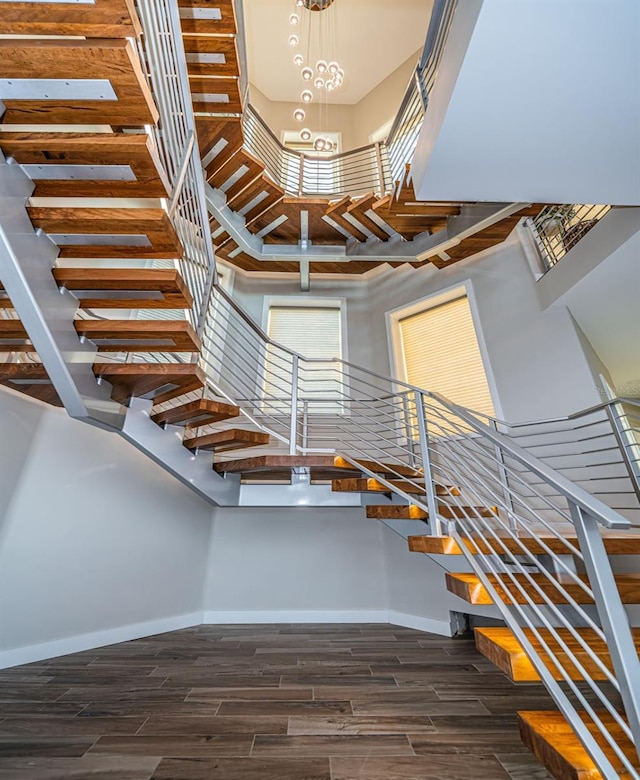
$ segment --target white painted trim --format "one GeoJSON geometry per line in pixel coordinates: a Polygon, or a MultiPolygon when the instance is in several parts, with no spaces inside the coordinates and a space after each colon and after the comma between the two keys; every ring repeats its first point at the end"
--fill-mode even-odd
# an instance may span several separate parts
{"type": "Polygon", "coordinates": [[[77,635],[47,642],[0,651],[0,669],[48,659],[158,634],[177,630],[202,624],[202,611],[172,617],[164,618],[77,635]]]}
{"type": "Polygon", "coordinates": [[[449,621],[432,619],[393,611],[381,610],[262,610],[258,611],[208,611],[204,613],[204,623],[213,625],[236,624],[284,624],[288,623],[305,624],[360,623],[391,624],[445,636],[452,636],[452,629],[449,621]]]}
{"type": "Polygon", "coordinates": [[[204,611],[204,624],[286,624],[290,623],[303,624],[348,623],[389,623],[389,613],[385,610],[280,610],[204,611]]]}

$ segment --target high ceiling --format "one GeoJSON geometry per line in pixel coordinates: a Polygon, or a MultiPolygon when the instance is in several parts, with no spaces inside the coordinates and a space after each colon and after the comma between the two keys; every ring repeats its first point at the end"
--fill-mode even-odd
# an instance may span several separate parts
{"type": "MultiPolygon", "coordinates": [[[[318,13],[296,8],[294,0],[244,0],[249,80],[272,101],[297,102],[304,86],[299,69],[293,63],[293,55],[299,51],[306,55],[308,22],[294,30],[288,22],[291,13],[295,12],[312,18],[315,29],[321,20],[325,31],[323,51],[330,48],[346,74],[343,86],[331,95],[330,103],[356,104],[403,63],[424,44],[433,0],[336,0],[330,9],[318,13]],[[294,31],[300,35],[301,45],[295,50],[288,45],[288,38],[294,31]]],[[[311,47],[312,64],[321,56],[317,40],[311,47]]]]}

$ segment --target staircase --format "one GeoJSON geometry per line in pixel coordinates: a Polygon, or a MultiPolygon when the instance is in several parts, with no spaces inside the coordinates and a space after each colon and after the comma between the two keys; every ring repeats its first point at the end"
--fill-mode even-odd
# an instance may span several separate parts
{"type": "MultiPolygon", "coordinates": [[[[362,495],[367,517],[390,524],[407,522],[428,533],[409,536],[410,550],[466,563],[468,571],[446,570],[446,587],[464,603],[496,606],[505,626],[476,630],[478,649],[516,681],[542,679],[558,706],[558,712],[520,714],[523,740],[557,778],[640,778],[637,745],[640,735],[638,632],[630,630],[625,605],[640,603],[640,575],[613,572],[612,557],[640,554],[639,537],[629,534],[630,522],[500,431],[502,424],[457,406],[443,397],[336,359],[332,364],[337,388],[328,398],[314,363],[270,341],[217,283],[213,252],[247,270],[264,270],[255,247],[313,244],[326,250],[326,258],[310,262],[308,271],[362,273],[380,262],[377,251],[399,262],[450,264],[503,241],[521,217],[538,212],[542,204],[513,204],[478,214],[478,204],[417,202],[409,169],[389,188],[341,193],[335,198],[288,192],[251,150],[241,112],[249,115],[240,73],[236,21],[231,0],[214,3],[219,14],[198,14],[209,0],[180,0],[175,8],[141,0],[135,9],[120,0],[96,0],[95,4],[4,3],[0,29],[2,101],[0,179],[1,236],[0,255],[0,384],[65,408],[74,416],[117,430],[195,490],[217,504],[237,505],[239,481],[329,483],[334,493],[362,495]],[[185,48],[173,58],[153,45],[168,30],[185,48]],[[205,208],[205,177],[213,194],[205,208]]],[[[269,260],[271,270],[297,270],[291,259],[269,260]]],[[[377,175],[385,183],[384,161],[377,175]]]]}

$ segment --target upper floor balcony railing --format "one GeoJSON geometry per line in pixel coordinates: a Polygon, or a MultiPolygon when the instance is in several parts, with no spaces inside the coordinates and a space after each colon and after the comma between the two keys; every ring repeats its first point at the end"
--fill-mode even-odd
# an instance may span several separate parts
{"type": "Polygon", "coordinates": [[[571,250],[610,210],[612,206],[606,205],[567,204],[546,206],[537,216],[528,220],[528,224],[537,246],[546,273],[571,250]]]}
{"type": "Polygon", "coordinates": [[[392,191],[396,182],[403,179],[406,164],[411,162],[427,108],[430,92],[433,86],[458,0],[436,0],[422,56],[414,71],[387,139],[380,143],[374,143],[337,155],[305,154],[287,147],[282,143],[250,104],[246,104],[243,117],[245,141],[245,148],[264,163],[271,178],[290,195],[335,197],[375,192],[382,195],[392,191]]]}

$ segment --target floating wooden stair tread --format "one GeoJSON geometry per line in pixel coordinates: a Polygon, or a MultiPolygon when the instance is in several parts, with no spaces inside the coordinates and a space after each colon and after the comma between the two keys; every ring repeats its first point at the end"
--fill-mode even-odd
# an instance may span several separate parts
{"type": "Polygon", "coordinates": [[[4,98],[6,111],[1,120],[3,124],[103,124],[132,127],[140,127],[157,122],[158,115],[133,45],[125,39],[96,39],[90,40],[45,38],[41,39],[0,39],[0,79],[32,79],[69,81],[69,93],[57,99],[39,99],[4,98]],[[78,79],[109,82],[110,90],[101,100],[100,86],[96,83],[96,92],[92,99],[74,99],[73,81],[78,79]],[[116,99],[108,98],[112,88],[116,99]]]}
{"type": "MultiPolygon", "coordinates": [[[[367,517],[373,519],[428,519],[428,513],[410,505],[371,505],[366,507],[367,517]]],[[[495,517],[498,511],[498,507],[451,506],[438,502],[438,514],[445,519],[454,520],[466,517],[495,517]]],[[[417,552],[427,552],[427,550],[413,549],[410,543],[410,550],[417,552]]],[[[409,539],[423,539],[419,537],[409,537],[409,539]]]]}
{"type": "Polygon", "coordinates": [[[179,0],[178,5],[180,10],[181,24],[183,33],[210,35],[235,35],[237,31],[234,12],[233,0],[179,0]],[[218,11],[218,14],[202,17],[192,13],[194,9],[205,8],[218,11]]]}
{"type": "Polygon", "coordinates": [[[162,198],[168,197],[169,187],[161,171],[161,165],[151,137],[145,133],[110,134],[50,133],[11,133],[0,134],[0,145],[6,157],[12,157],[21,165],[38,166],[27,171],[34,177],[35,189],[33,196],[38,197],[162,198]]]}
{"type": "Polygon", "coordinates": [[[30,341],[26,330],[20,320],[16,319],[0,319],[0,352],[9,352],[13,351],[20,352],[30,352],[35,350],[30,341]]]}
{"type": "MultiPolygon", "coordinates": [[[[559,604],[568,603],[562,594],[546,575],[538,573],[526,575],[518,573],[511,575],[503,574],[499,576],[489,575],[490,580],[505,603],[513,603],[523,604],[529,602],[517,588],[510,577],[514,577],[533,603],[538,604],[546,603],[545,598],[559,604]],[[545,595],[544,599],[529,581],[528,577],[532,579],[545,595]]],[[[490,595],[476,575],[467,573],[446,573],[447,589],[469,603],[485,605],[494,603],[490,595]]],[[[640,574],[616,574],[615,579],[623,603],[630,604],[640,603],[640,574]]],[[[562,587],[578,604],[590,604],[594,602],[581,586],[572,581],[562,582],[562,587]]],[[[583,581],[587,582],[586,578],[582,577],[583,581]]]]}
{"type": "Polygon", "coordinates": [[[0,384],[55,406],[63,406],[44,366],[40,363],[0,363],[0,384]]]}
{"type": "MultiPolygon", "coordinates": [[[[520,537],[517,541],[510,537],[501,537],[500,540],[483,538],[465,539],[463,540],[469,551],[475,554],[479,551],[485,554],[495,553],[500,554],[512,553],[517,554],[525,554],[524,550],[536,555],[547,554],[546,546],[553,553],[560,555],[571,553],[565,543],[557,537],[540,534],[539,536],[544,545],[531,537],[520,537]]],[[[453,537],[409,536],[409,546],[412,551],[434,554],[457,555],[462,555],[462,551],[453,537]]],[[[609,555],[640,554],[640,535],[612,534],[603,535],[604,546],[609,555]]],[[[576,537],[564,537],[564,541],[579,549],[579,544],[576,537]]]]}
{"type": "MultiPolygon", "coordinates": [[[[570,725],[559,711],[523,711],[518,713],[520,731],[523,742],[557,780],[602,780],[602,775],[584,748],[570,725]]],[[[613,738],[636,771],[640,771],[640,761],[633,745],[619,726],[608,713],[599,711],[598,715],[613,738]]],[[[621,779],[630,777],[623,764],[587,716],[583,715],[583,720],[621,779]]]]}
{"type": "Polygon", "coordinates": [[[420,478],[423,473],[411,467],[400,464],[384,463],[358,458],[354,460],[357,465],[352,464],[351,462],[337,455],[334,459],[334,464],[336,468],[340,468],[349,471],[359,471],[359,466],[380,474],[395,474],[401,476],[420,478]]]}
{"type": "Polygon", "coordinates": [[[94,363],[93,370],[95,375],[102,378],[113,385],[112,399],[124,404],[132,397],[152,398],[157,404],[201,388],[205,385],[206,378],[204,373],[196,364],[174,363],[161,364],[157,363],[94,363]]]}
{"type": "Polygon", "coordinates": [[[192,296],[179,272],[174,269],[133,269],[111,268],[65,268],[55,268],[53,274],[59,286],[64,287],[74,292],[80,300],[81,306],[86,308],[167,309],[186,309],[191,307],[193,303],[192,296]],[[104,297],[97,295],[102,292],[104,297]]]}
{"type": "MultiPolygon", "coordinates": [[[[338,492],[380,492],[387,493],[392,491],[389,487],[378,480],[371,478],[346,478],[344,479],[335,479],[332,483],[332,490],[338,492]]],[[[394,479],[388,479],[389,484],[409,494],[424,494],[424,484],[422,480],[414,482],[394,479]]],[[[459,491],[456,488],[438,485],[436,488],[436,494],[440,496],[452,496],[459,495],[459,491]]]]}
{"type": "Polygon", "coordinates": [[[137,37],[140,33],[140,25],[132,4],[127,0],[93,0],[92,4],[68,3],[15,2],[3,2],[0,18],[0,35],[39,35],[43,36],[64,35],[105,38],[120,38],[137,37]]]}
{"type": "Polygon", "coordinates": [[[151,419],[158,424],[183,425],[188,428],[194,428],[238,417],[240,413],[239,407],[216,400],[200,399],[153,414],[151,419]]]}
{"type": "Polygon", "coordinates": [[[161,208],[86,208],[28,207],[28,213],[34,227],[58,237],[56,241],[61,247],[60,258],[76,257],[85,258],[147,258],[170,259],[182,257],[182,248],[167,213],[161,208]]]}
{"type": "Polygon", "coordinates": [[[170,321],[158,320],[75,320],[77,334],[94,342],[100,351],[125,352],[200,352],[200,342],[192,326],[185,320],[170,321]]]}
{"type": "MultiPolygon", "coordinates": [[[[511,679],[516,682],[540,681],[540,677],[510,628],[496,627],[475,628],[476,648],[511,679]]],[[[568,629],[557,628],[555,631],[575,655],[592,679],[605,680],[606,676],[568,629]]],[[[539,628],[537,630],[571,679],[578,680],[584,679],[560,644],[548,629],[539,628]]],[[[608,647],[592,629],[576,628],[575,630],[608,669],[612,670],[608,647]]],[[[560,680],[564,678],[554,663],[548,659],[548,654],[538,639],[530,629],[525,629],[525,633],[544,662],[556,679],[560,680]]],[[[637,651],[640,651],[640,629],[632,629],[637,651]]]]}
{"type": "Polygon", "coordinates": [[[258,446],[263,446],[269,444],[270,438],[269,434],[263,432],[240,429],[229,429],[188,439],[183,442],[187,448],[193,450],[199,449],[204,450],[211,450],[217,453],[221,453],[258,446]]]}
{"type": "Polygon", "coordinates": [[[365,507],[366,511],[366,517],[372,519],[377,519],[381,520],[386,519],[428,520],[428,513],[417,506],[411,505],[387,504],[389,505],[369,505],[365,507]]]}

